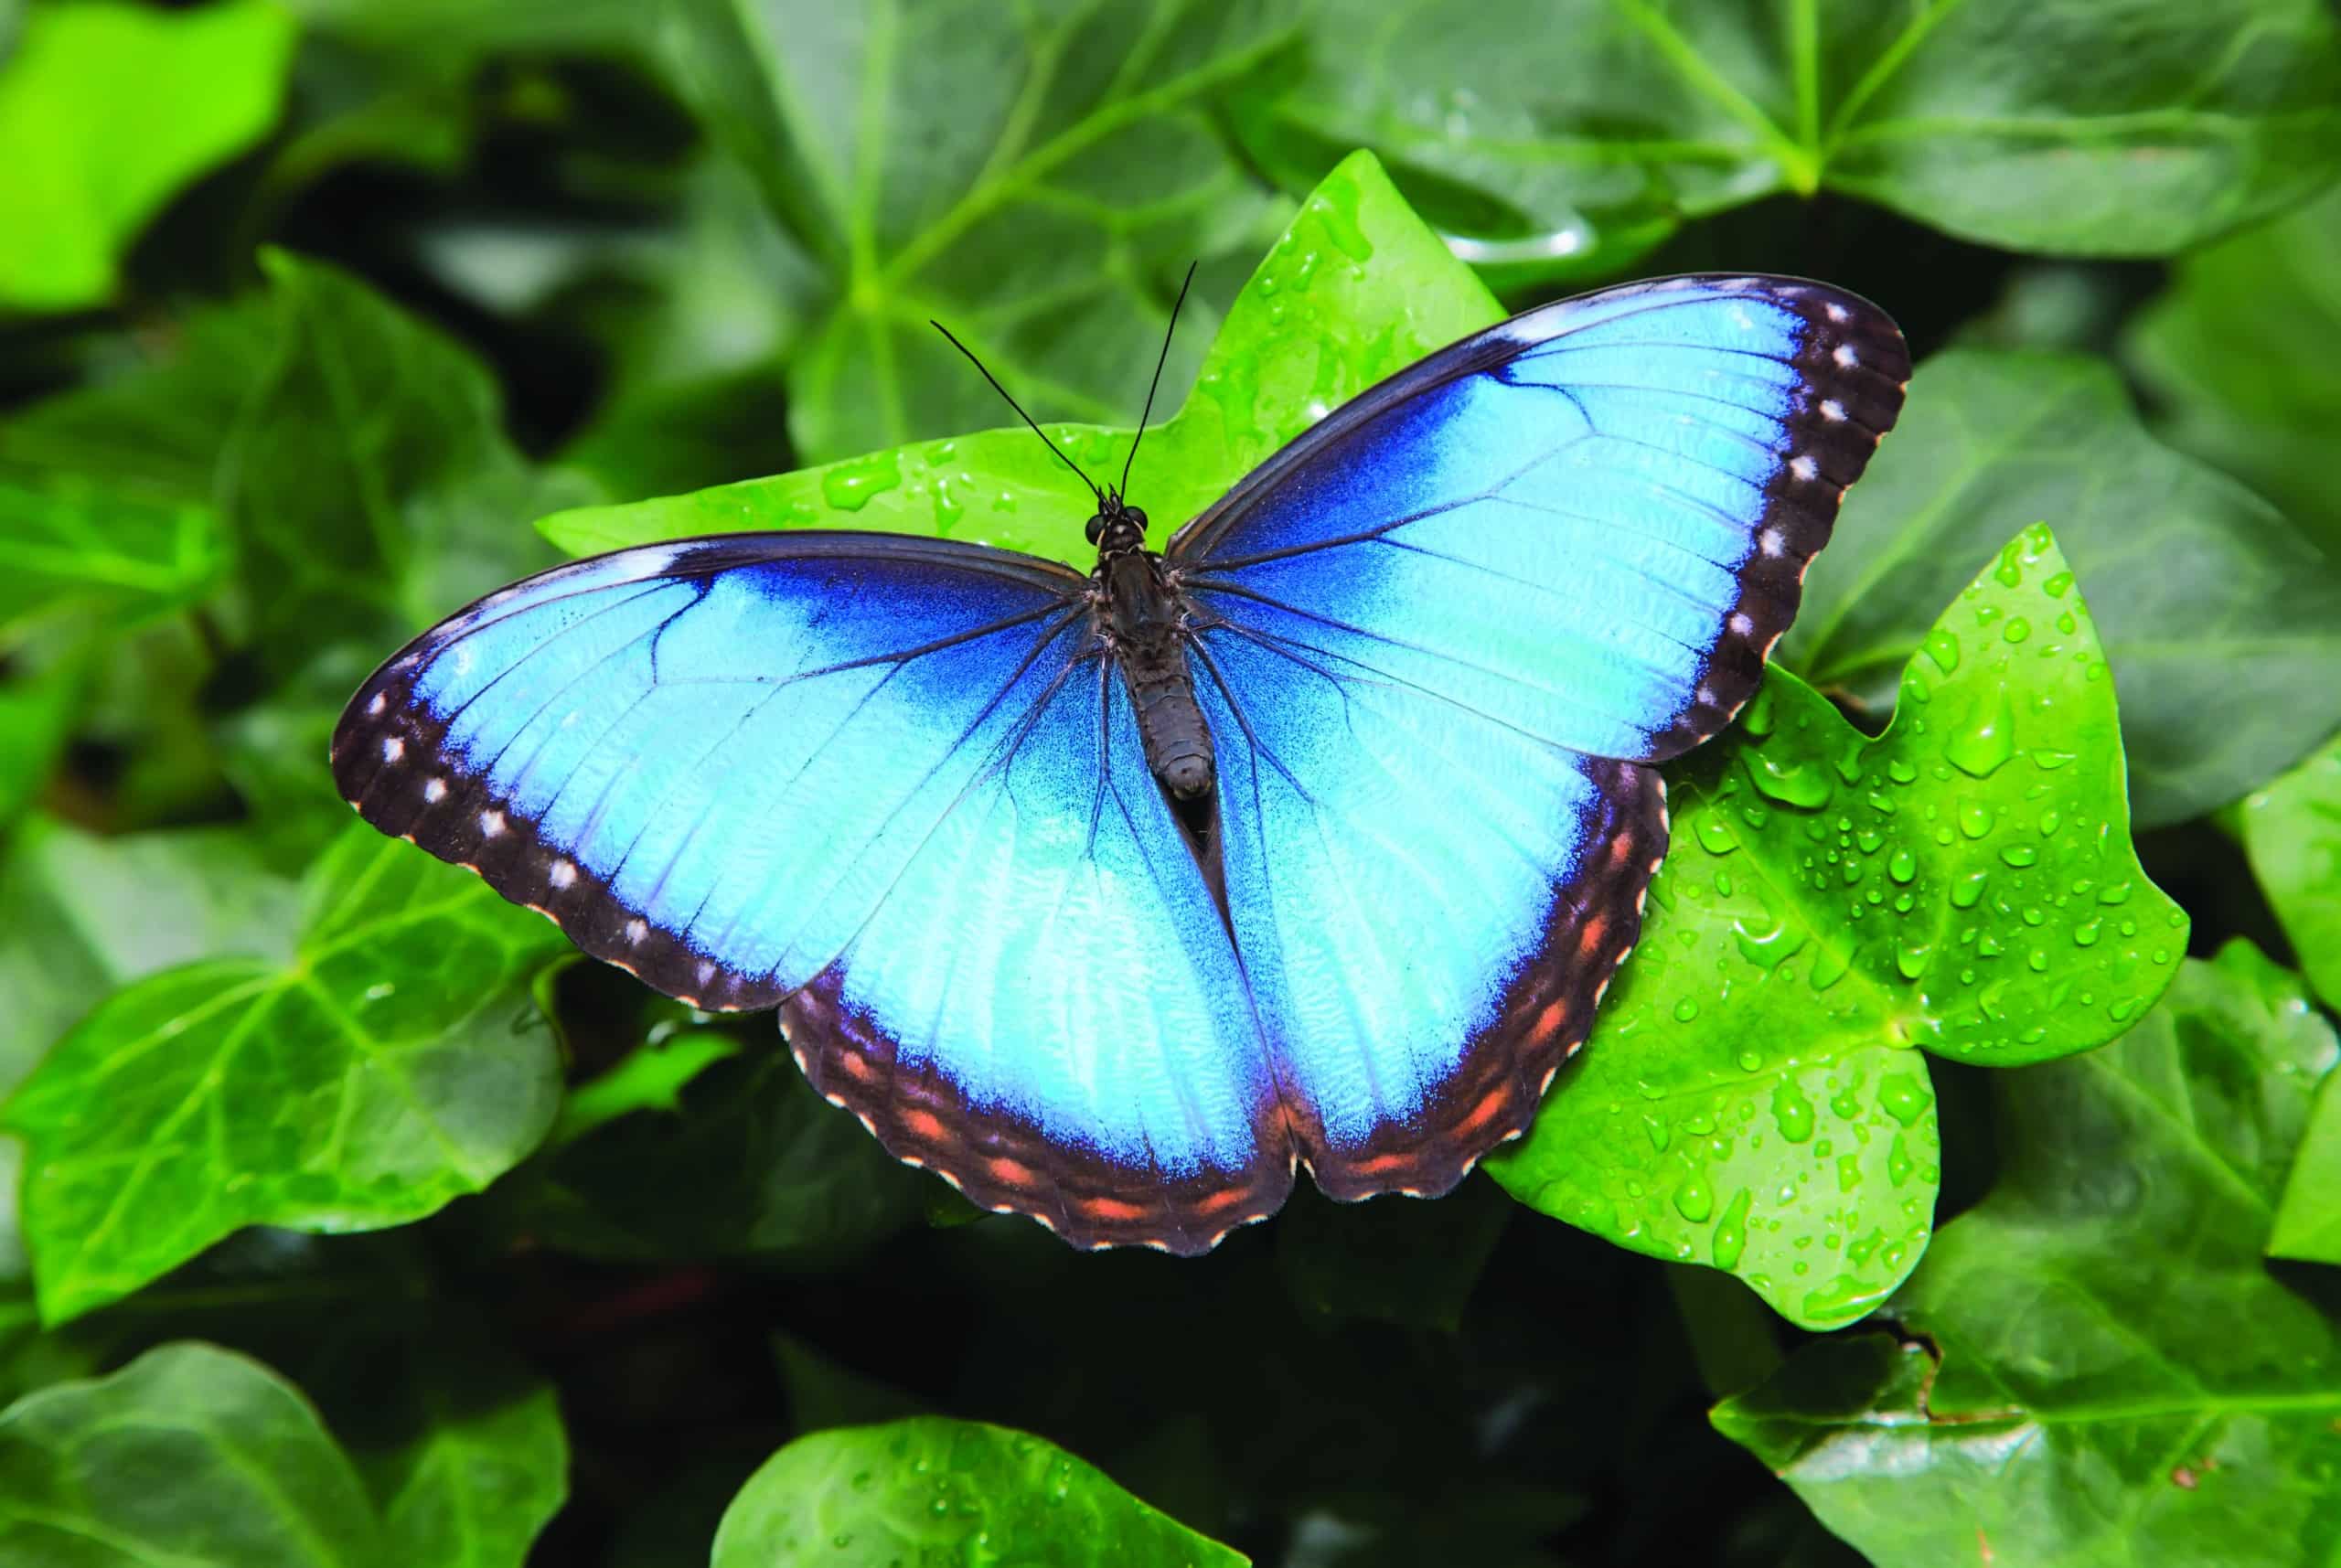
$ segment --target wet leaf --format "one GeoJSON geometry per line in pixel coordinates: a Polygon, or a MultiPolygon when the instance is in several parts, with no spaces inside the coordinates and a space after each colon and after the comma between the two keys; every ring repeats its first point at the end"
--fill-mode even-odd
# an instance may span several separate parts
{"type": "Polygon", "coordinates": [[[44,1318],[59,1322],[128,1293],[247,1223],[337,1232],[380,1227],[419,1218],[509,1168],[541,1137],[553,1117],[560,1079],[552,1044],[524,988],[563,944],[554,928],[506,903],[475,878],[354,826],[308,876],[306,922],[292,962],[216,955],[152,976],[112,994],[51,1051],[0,1112],[0,1125],[27,1140],[22,1210],[44,1318]]]}
{"type": "MultiPolygon", "coordinates": [[[[1162,538],[1330,410],[1426,354],[1501,317],[1496,302],[1409,209],[1370,156],[1360,155],[1327,177],[1234,302],[1180,413],[1146,433],[1129,487],[1162,538]]],[[[965,539],[1085,564],[1096,559],[1081,530],[1096,507],[1079,483],[1021,426],[908,446],[805,471],[629,505],[587,508],[546,517],[541,528],[574,555],[711,532],[779,528],[862,528],[965,539]]],[[[1129,432],[1075,425],[1046,425],[1058,445],[1093,473],[1119,472],[1131,449],[1129,432]]],[[[1179,385],[1175,365],[1165,376],[1164,404],[1179,385]]]]}
{"type": "Polygon", "coordinates": [[[2047,519],[2087,584],[2121,697],[2134,810],[2144,827],[2186,820],[2266,782],[2341,723],[2341,564],[2234,480],[2156,443],[2141,428],[2112,370],[2093,357],[2035,352],[1954,350],[1929,357],[1914,376],[1903,418],[1848,499],[1830,547],[1813,563],[1800,619],[1777,656],[1813,684],[1885,709],[1899,667],[1919,650],[1939,605],[2011,530],[2047,519]],[[2282,702],[2236,703],[2235,692],[2283,689],[2282,702]]]}
{"type": "Polygon", "coordinates": [[[2341,40],[2317,0],[2149,0],[2111,10],[2090,0],[1989,0],[1883,7],[1862,0],[1775,0],[1756,8],[1722,0],[1510,0],[1461,11],[1419,3],[1395,9],[1370,0],[1337,0],[1319,10],[1305,76],[1246,112],[1247,144],[1266,165],[1299,190],[1351,146],[1372,146],[1389,162],[1406,190],[1470,259],[1523,277],[1619,270],[1684,222],[1780,193],[1856,195],[1963,238],[2012,249],[2082,255],[2166,254],[2284,207],[2341,173],[2341,40]]]}
{"type": "Polygon", "coordinates": [[[2130,844],[2113,686],[2074,575],[2044,527],[2015,539],[1950,606],[1904,672],[1893,723],[1872,741],[1798,679],[1776,670],[1734,729],[1669,772],[1673,844],[1652,890],[1641,944],[1607,998],[1585,1052],[1557,1078],[1528,1137],[1489,1160],[1494,1177],[1530,1205],[1638,1251],[1736,1273],[1783,1315],[1809,1328],[1834,1328],[1869,1312],[1907,1275],[1927,1246],[1939,1179],[1938,1129],[1923,1050],[1976,1065],[2010,1066],[2090,1050],[2128,1029],[2168,984],[2186,951],[2186,916],[2143,875],[2130,844]]]}
{"type": "Polygon", "coordinates": [[[844,1568],[937,1568],[999,1552],[1033,1568],[1086,1568],[1092,1564],[1152,1568],[1230,1568],[1249,1560],[1183,1527],[1120,1489],[1103,1473],[1037,1437],[978,1423],[916,1416],[886,1424],[818,1432],[788,1445],[754,1474],[728,1509],[714,1545],[713,1568],[779,1568],[815,1563],[844,1568]]]}
{"type": "Polygon", "coordinates": [[[1989,1560],[2058,1567],[2151,1562],[2245,1568],[2329,1561],[2340,1541],[2341,1335],[2333,1319],[2266,1272],[2260,1252],[2315,1086],[2337,1060],[2333,1030],[2304,1006],[2296,979],[2239,943],[2207,964],[2189,962],[2163,1004],[2120,1042],[2095,1053],[2004,1075],[2002,1176],[1984,1203],[1949,1224],[1887,1313],[1913,1338],[1865,1335],[1806,1346],[1768,1384],[1716,1408],[1715,1424],[1784,1477],[1830,1528],[1883,1568],[1989,1560]]]}
{"type": "Polygon", "coordinates": [[[177,11],[97,1],[33,8],[13,53],[0,69],[0,213],[8,214],[9,243],[0,247],[0,306],[54,312],[105,304],[115,288],[117,255],[172,194],[193,176],[257,141],[275,119],[294,37],[289,16],[265,0],[237,0],[177,11]]]}

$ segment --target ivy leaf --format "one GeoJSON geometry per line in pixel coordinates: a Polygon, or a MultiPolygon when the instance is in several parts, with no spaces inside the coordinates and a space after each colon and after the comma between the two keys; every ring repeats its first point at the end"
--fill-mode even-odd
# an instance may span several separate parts
{"type": "Polygon", "coordinates": [[[499,393],[485,369],[464,349],[334,268],[271,251],[262,255],[277,315],[278,350],[221,460],[220,493],[236,534],[249,634],[273,674],[292,674],[316,656],[321,635],[386,650],[477,595],[545,563],[525,520],[590,493],[574,476],[539,473],[525,463],[502,433],[499,393]]]}
{"type": "Polygon", "coordinates": [[[2335,1508],[2335,1423],[2341,1420],[2341,1328],[2267,1273],[2259,1254],[2316,1084],[2339,1057],[2332,1029],[2305,1007],[2296,979],[2240,942],[2208,964],[2188,962],[2165,1001],[2118,1044],[2001,1079],[2003,1172],[1987,1200],[1944,1228],[1925,1263],[1887,1309],[1913,1339],[1866,1335],[1805,1347],[1768,1383],[1716,1408],[1714,1423],[1786,1479],[1831,1529],[1883,1568],[1986,1559],[2056,1567],[2155,1562],[2236,1568],[2328,1561],[2341,1543],[2341,1509],[2335,1508]]]}
{"type": "Polygon", "coordinates": [[[2012,529],[2047,517],[2090,588],[2121,696],[2135,813],[2145,827],[2184,821],[2234,799],[2292,763],[2340,723],[2341,565],[2235,481],[2152,440],[2139,424],[2112,370],[2093,357],[2034,352],[1954,350],[1929,357],[1914,376],[1903,418],[1847,502],[1830,546],[1813,563],[1801,616],[1777,656],[1813,684],[1884,707],[1898,667],[1919,649],[1935,612],[1970,568],[2012,529]],[[2238,689],[2285,689],[2284,702],[2237,704],[2238,689]]]}
{"type": "Polygon", "coordinates": [[[379,1562],[374,1512],[349,1462],[297,1391],[257,1363],[207,1345],[187,1343],[155,1349],[109,1377],[61,1383],[27,1395],[0,1413],[0,1559],[24,1563],[165,1563],[206,1568],[369,1568],[379,1562]]]}
{"type": "Polygon", "coordinates": [[[223,951],[263,953],[296,927],[297,895],[291,882],[269,873],[244,832],[234,828],[183,829],[105,838],[36,816],[15,831],[0,866],[0,927],[11,934],[0,950],[0,1093],[14,1088],[61,1032],[117,987],[150,973],[223,951]]]}
{"type": "MultiPolygon", "coordinates": [[[[1432,350],[1502,318],[1496,301],[1411,210],[1368,154],[1340,165],[1306,202],[1229,310],[1184,408],[1146,433],[1130,487],[1164,537],[1327,411],[1432,350]]],[[[1086,493],[1026,428],[1020,426],[910,446],[786,475],[628,505],[583,508],[546,518],[540,526],[561,548],[576,555],[710,532],[784,528],[864,528],[970,539],[1074,562],[1095,561],[1082,528],[1095,507],[1086,493]]],[[[1130,431],[1051,424],[1052,439],[1091,472],[1119,471],[1130,451],[1130,431]]]]}
{"type": "Polygon", "coordinates": [[[219,1568],[363,1568],[424,1563],[433,1568],[517,1568],[565,1490],[565,1443],[549,1386],[529,1381],[508,1361],[468,1356],[393,1357],[400,1380],[362,1413],[369,1430],[421,1413],[429,1424],[407,1442],[354,1463],[299,1392],[265,1367],[212,1345],[185,1341],[151,1349],[112,1376],[57,1384],[21,1399],[0,1416],[0,1558],[12,1563],[161,1563],[219,1568]]]}
{"type": "Polygon", "coordinates": [[[2341,38],[2318,0],[2151,0],[2112,11],[2082,0],[1987,0],[1884,8],[1861,0],[1783,0],[1755,10],[1721,0],[1510,0],[1470,10],[1336,0],[1320,8],[1305,75],[1243,114],[1248,145],[1264,165],[1299,189],[1350,146],[1373,146],[1463,254],[1525,279],[1619,269],[1684,222],[1780,193],[1844,192],[1962,237],[2007,249],[2079,255],[2165,255],[2291,204],[2341,173],[2341,38]]]}
{"type": "Polygon", "coordinates": [[[1030,1568],[1083,1568],[1107,1563],[1135,1568],[1234,1568],[1250,1560],[1187,1529],[1125,1492],[1101,1472],[1040,1438],[988,1424],[934,1417],[915,1417],[889,1424],[814,1433],[785,1446],[751,1477],[726,1512],[714,1546],[713,1568],[783,1568],[802,1563],[867,1568],[893,1563],[941,1563],[1006,1549],[1030,1568]]]}
{"type": "Polygon", "coordinates": [[[292,962],[217,956],[158,974],[114,993],[59,1043],[0,1111],[0,1126],[27,1140],[22,1211],[44,1318],[56,1323],[123,1296],[246,1223],[333,1232],[377,1228],[413,1220],[486,1185],[534,1147],[552,1121],[560,1088],[556,1051],[525,992],[529,981],[564,944],[553,929],[506,903],[479,881],[355,826],[313,868],[306,881],[307,919],[292,962]]]}
{"type": "Polygon", "coordinates": [[[2165,439],[2241,476],[2275,501],[2332,549],[2341,553],[2341,478],[2331,461],[2331,432],[2341,424],[2341,301],[2334,258],[2341,250],[2341,189],[2274,220],[2181,260],[2169,288],[2137,318],[2123,347],[2154,399],[2165,439]]]}
{"type": "Polygon", "coordinates": [[[115,625],[130,624],[195,601],[208,590],[226,563],[217,516],[208,507],[114,491],[91,482],[69,480],[37,489],[0,481],[0,547],[12,569],[0,583],[0,636],[37,614],[102,617],[115,625]]]}
{"type": "Polygon", "coordinates": [[[775,213],[828,272],[828,307],[790,371],[791,431],[800,453],[817,461],[975,424],[997,416],[997,397],[928,324],[943,318],[1028,405],[1103,420],[1135,414],[1181,270],[1241,240],[1266,199],[1224,145],[1206,109],[1213,95],[1294,37],[1289,0],[1154,0],[1137,5],[1027,8],[977,3],[826,9],[768,0],[741,5],[694,0],[678,9],[660,37],[677,78],[716,134],[757,178],[775,213]]]}
{"type": "Polygon", "coordinates": [[[2327,1006],[2341,1011],[2341,738],[2337,738],[2300,764],[2246,799],[2241,815],[2242,840],[2255,877],[2273,910],[2313,988],[2327,1006]]]}
{"type": "Polygon", "coordinates": [[[235,0],[178,12],[102,1],[32,9],[0,79],[0,144],[10,150],[0,168],[0,211],[9,214],[10,242],[0,250],[0,305],[42,312],[104,304],[116,286],[116,255],[183,183],[258,140],[276,118],[294,36],[290,17],[266,0],[235,0]]]}
{"type": "Polygon", "coordinates": [[[2266,1250],[2271,1256],[2341,1265],[2341,1093],[2333,1087],[2341,1078],[2329,1078],[2318,1099],[2282,1193],[2266,1250]]]}
{"type": "Polygon", "coordinates": [[[2144,877],[2128,838],[2120,720],[2089,612],[2047,528],[2036,526],[2009,543],[1942,615],[1907,669],[1892,725],[1873,741],[1798,679],[1776,669],[1734,729],[1669,772],[1673,847],[1652,888],[1641,944],[1606,1000],[1587,1049],[1558,1077],[1528,1136],[1487,1162],[1497,1179],[1529,1205],[1640,1252],[1733,1271],[1782,1314],[1809,1328],[1835,1328],[1872,1309],[1909,1273],[1927,1245],[1939,1178],[1937,1122],[1922,1048],[1960,1061],[2005,1067],[2090,1050],[2127,1029],[2169,983],[2186,946],[2186,916],[2144,877]]]}

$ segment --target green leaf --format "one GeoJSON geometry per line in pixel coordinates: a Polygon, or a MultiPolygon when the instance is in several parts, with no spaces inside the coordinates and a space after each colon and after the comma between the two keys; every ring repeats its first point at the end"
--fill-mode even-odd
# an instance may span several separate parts
{"type": "Polygon", "coordinates": [[[14,1088],[60,1033],[120,986],[156,971],[223,951],[268,953],[296,928],[297,895],[291,883],[268,872],[243,832],[231,828],[198,828],[103,837],[35,816],[16,830],[0,864],[0,927],[11,936],[0,948],[0,1093],[14,1088]]]}
{"type": "Polygon", "coordinates": [[[502,432],[499,393],[486,372],[465,350],[336,269],[274,251],[262,253],[277,313],[278,350],[222,459],[222,501],[236,530],[249,635],[274,673],[292,673],[315,657],[321,637],[349,638],[384,655],[408,635],[545,560],[527,519],[583,497],[575,477],[538,473],[515,452],[502,432]]]}
{"type": "Polygon", "coordinates": [[[839,1568],[940,1568],[1006,1552],[1029,1568],[1080,1568],[1110,1563],[1121,1568],[1222,1568],[1249,1560],[1183,1527],[1120,1489],[1103,1473],[1037,1437],[978,1423],[918,1416],[887,1424],[819,1432],[790,1443],[754,1474],[726,1512],[714,1545],[713,1568],[775,1568],[816,1563],[839,1568]]]}
{"type": "Polygon", "coordinates": [[[2188,963],[2164,1005],[2106,1051],[2002,1077],[2002,1175],[1987,1200],[1948,1225],[1888,1312],[1914,1339],[1865,1336],[1806,1347],[1767,1385],[1717,1407],[1715,1424],[1783,1476],[1830,1528],[1883,1568],[1987,1560],[2058,1568],[2154,1563],[2227,1568],[2328,1562],[2341,1544],[2334,1455],[2341,1407],[2341,1328],[2267,1273],[2259,1253],[2316,1083],[2339,1055],[2331,1029],[2304,1007],[2295,979],[2239,942],[2210,964],[2188,963]]]}
{"type": "Polygon", "coordinates": [[[0,550],[11,566],[0,581],[0,639],[36,615],[102,617],[117,628],[183,606],[205,593],[226,564],[217,513],[200,504],[146,496],[76,477],[37,488],[0,481],[0,550]]]}
{"type": "Polygon", "coordinates": [[[2266,1250],[2271,1256],[2341,1265],[2341,1075],[2329,1075],[2317,1100],[2282,1196],[2266,1250]]]}
{"type": "Polygon", "coordinates": [[[1587,1050],[1561,1073],[1528,1136],[1488,1161],[1496,1179],[1531,1206],[1640,1252],[1733,1271],[1782,1314],[1809,1328],[1837,1327],[1872,1309],[1919,1262],[1931,1222],[1939,1176],[1935,1102],[1920,1047],[1956,1061],[2004,1067],[2089,1050],[2120,1035],[2167,986],[2186,948],[2186,917],[2143,873],[2128,838],[2120,722],[2088,610],[2047,528],[2036,526],[2009,543],[1941,616],[1904,674],[1893,723],[1873,741],[1798,679],[1776,669],[1734,729],[1669,771],[1673,848],[1652,886],[1641,944],[1605,1002],[1587,1050]]]}
{"type": "Polygon", "coordinates": [[[1242,114],[1249,147],[1268,169],[1300,189],[1346,148],[1371,145],[1464,255],[1517,275],[1545,277],[1621,267],[1680,224],[1775,194],[1834,191],[1867,198],[1963,238],[2010,249],[2081,255],[2165,255],[2292,203],[2341,173],[2341,39],[2320,0],[2148,0],[2112,10],[2087,0],[1991,0],[1880,6],[1866,0],[1777,0],[1758,8],[1716,0],[1513,0],[1470,9],[1333,0],[1319,9],[1305,74],[1242,114]]]}
{"type": "Polygon", "coordinates": [[[381,1510],[385,1563],[439,1568],[521,1568],[533,1541],[563,1501],[567,1489],[568,1447],[553,1389],[505,1359],[464,1344],[440,1347],[396,1366],[397,1378],[367,1410],[370,1421],[402,1424],[412,1435],[360,1465],[381,1510]]]}
{"type": "Polygon", "coordinates": [[[2341,475],[2331,460],[2331,432],[2341,424],[2341,190],[2181,261],[2169,288],[2136,320],[2124,347],[2161,412],[2160,431],[2173,444],[2228,468],[2269,496],[2332,549],[2341,552],[2341,475]]]}
{"type": "Polygon", "coordinates": [[[2224,475],[2156,443],[2139,425],[2111,369],[2092,357],[1958,349],[1930,357],[1914,376],[1904,416],[1848,500],[1829,548],[1813,563],[1801,615],[1778,656],[1815,685],[1883,707],[1898,667],[1919,649],[1936,609],[1982,558],[2013,529],[2047,518],[2090,589],[2121,698],[2135,813],[2144,827],[2182,821],[2233,799],[2282,770],[2341,723],[2341,568],[2266,504],[2224,475]],[[2241,689],[2286,692],[2282,701],[2236,703],[2241,689]]]}
{"type": "Polygon", "coordinates": [[[378,1563],[375,1515],[352,1467],[298,1392],[257,1363],[207,1345],[187,1343],[156,1349],[109,1377],[59,1384],[26,1396],[0,1414],[0,1560],[14,1564],[172,1564],[174,1568],[359,1568],[378,1563]]]}
{"type": "Polygon", "coordinates": [[[1225,148],[1207,110],[1213,96],[1294,37],[1290,0],[1155,0],[1130,5],[1027,8],[982,4],[832,9],[767,0],[743,5],[695,0],[678,7],[660,38],[679,81],[719,138],[755,176],[776,214],[827,272],[827,308],[790,370],[791,431],[800,453],[818,461],[975,425],[998,416],[997,397],[928,324],[943,318],[1034,411],[1126,420],[1137,412],[1179,275],[1189,261],[1244,246],[1266,199],[1225,148]]]}
{"type": "Polygon", "coordinates": [[[454,869],[355,825],[308,876],[306,923],[292,962],[217,956],[154,976],[115,993],[61,1040],[0,1112],[0,1125],[27,1140],[23,1212],[44,1318],[59,1322],[131,1292],[243,1224],[268,1223],[319,1231],[367,1230],[412,1221],[486,1185],[531,1149],[552,1122],[560,1086],[555,1050],[525,992],[528,982],[563,944],[557,933],[454,869]]]}
{"type": "Polygon", "coordinates": [[[493,1229],[529,1243],[593,1257],[638,1261],[764,1257],[805,1265],[834,1262],[880,1243],[916,1219],[931,1179],[888,1157],[855,1119],[816,1094],[781,1049],[767,1019],[757,1019],[764,1048],[714,1061],[681,1086],[676,1107],[593,1104],[591,1095],[637,1094],[707,1051],[683,1040],[636,1053],[648,1063],[587,1087],[586,1126],[568,1124],[569,1136],[495,1189],[486,1200],[493,1229]]]}
{"type": "Polygon", "coordinates": [[[2314,991],[2328,1006],[2341,1011],[2341,737],[2245,800],[2241,815],[2242,841],[2254,874],[2314,991]]]}
{"type": "Polygon", "coordinates": [[[0,72],[0,143],[10,154],[0,165],[0,211],[9,214],[10,244],[0,248],[0,308],[65,310],[104,304],[114,291],[117,255],[172,195],[193,176],[257,141],[275,120],[294,40],[292,19],[267,0],[231,0],[180,12],[89,0],[31,9],[16,51],[0,72]]]}
{"type": "MultiPolygon", "coordinates": [[[[1184,408],[1147,433],[1130,486],[1162,534],[1194,514],[1328,411],[1432,350],[1502,317],[1494,299],[1410,209],[1369,155],[1343,162],[1308,199],[1228,311],[1184,408]]],[[[1021,426],[913,445],[800,472],[642,503],[582,509],[546,518],[540,527],[573,555],[710,532],[779,528],[861,527],[967,539],[1071,561],[1095,560],[1082,528],[1094,507],[1077,481],[1021,426]]],[[[1119,470],[1129,453],[1130,432],[1057,424],[1052,439],[1091,471],[1119,470]]]]}

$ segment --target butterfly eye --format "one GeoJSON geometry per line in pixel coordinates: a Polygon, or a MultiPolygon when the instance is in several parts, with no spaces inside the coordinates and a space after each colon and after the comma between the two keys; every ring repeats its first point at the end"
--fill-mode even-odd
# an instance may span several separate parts
{"type": "Polygon", "coordinates": [[[1094,546],[1099,541],[1106,524],[1106,519],[1103,514],[1092,516],[1085,525],[1085,535],[1088,542],[1094,546]]]}
{"type": "Polygon", "coordinates": [[[1142,535],[1149,526],[1147,516],[1142,510],[1135,507],[1126,507],[1123,514],[1134,528],[1142,535]]]}

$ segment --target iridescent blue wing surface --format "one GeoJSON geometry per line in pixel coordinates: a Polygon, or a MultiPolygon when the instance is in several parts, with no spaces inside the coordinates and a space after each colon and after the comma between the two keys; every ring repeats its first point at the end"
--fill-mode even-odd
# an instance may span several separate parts
{"type": "Polygon", "coordinates": [[[1897,414],[1909,363],[1898,331],[1873,304],[1822,284],[1765,277],[1688,277],[1611,289],[1534,311],[1441,351],[1332,413],[1175,536],[1167,560],[1196,617],[1192,662],[1219,750],[1224,859],[1231,923],[1305,1162],[1334,1195],[1445,1190],[1492,1144],[1524,1129],[1555,1070],[1585,1037],[1601,990],[1638,935],[1642,901],[1668,832],[1656,763],[1718,732],[1757,688],[1766,654],[1795,615],[1804,568],[1828,539],[1838,504],[1897,414]]]}
{"type": "Polygon", "coordinates": [[[784,1030],[814,1086],[856,1112],[897,1156],[940,1170],[985,1205],[1032,1213],[1083,1245],[1135,1240],[1192,1252],[1279,1205],[1292,1178],[1292,1155],[1237,962],[1204,868],[1145,767],[1125,687],[1090,625],[1082,577],[1061,566],[976,547],[872,534],[742,535],[629,550],[551,571],[487,598],[417,639],[360,688],[337,728],[332,758],[338,785],[369,823],[479,872],[504,895],[549,914],[584,950],[710,1009],[781,1006],[784,1030]]]}

